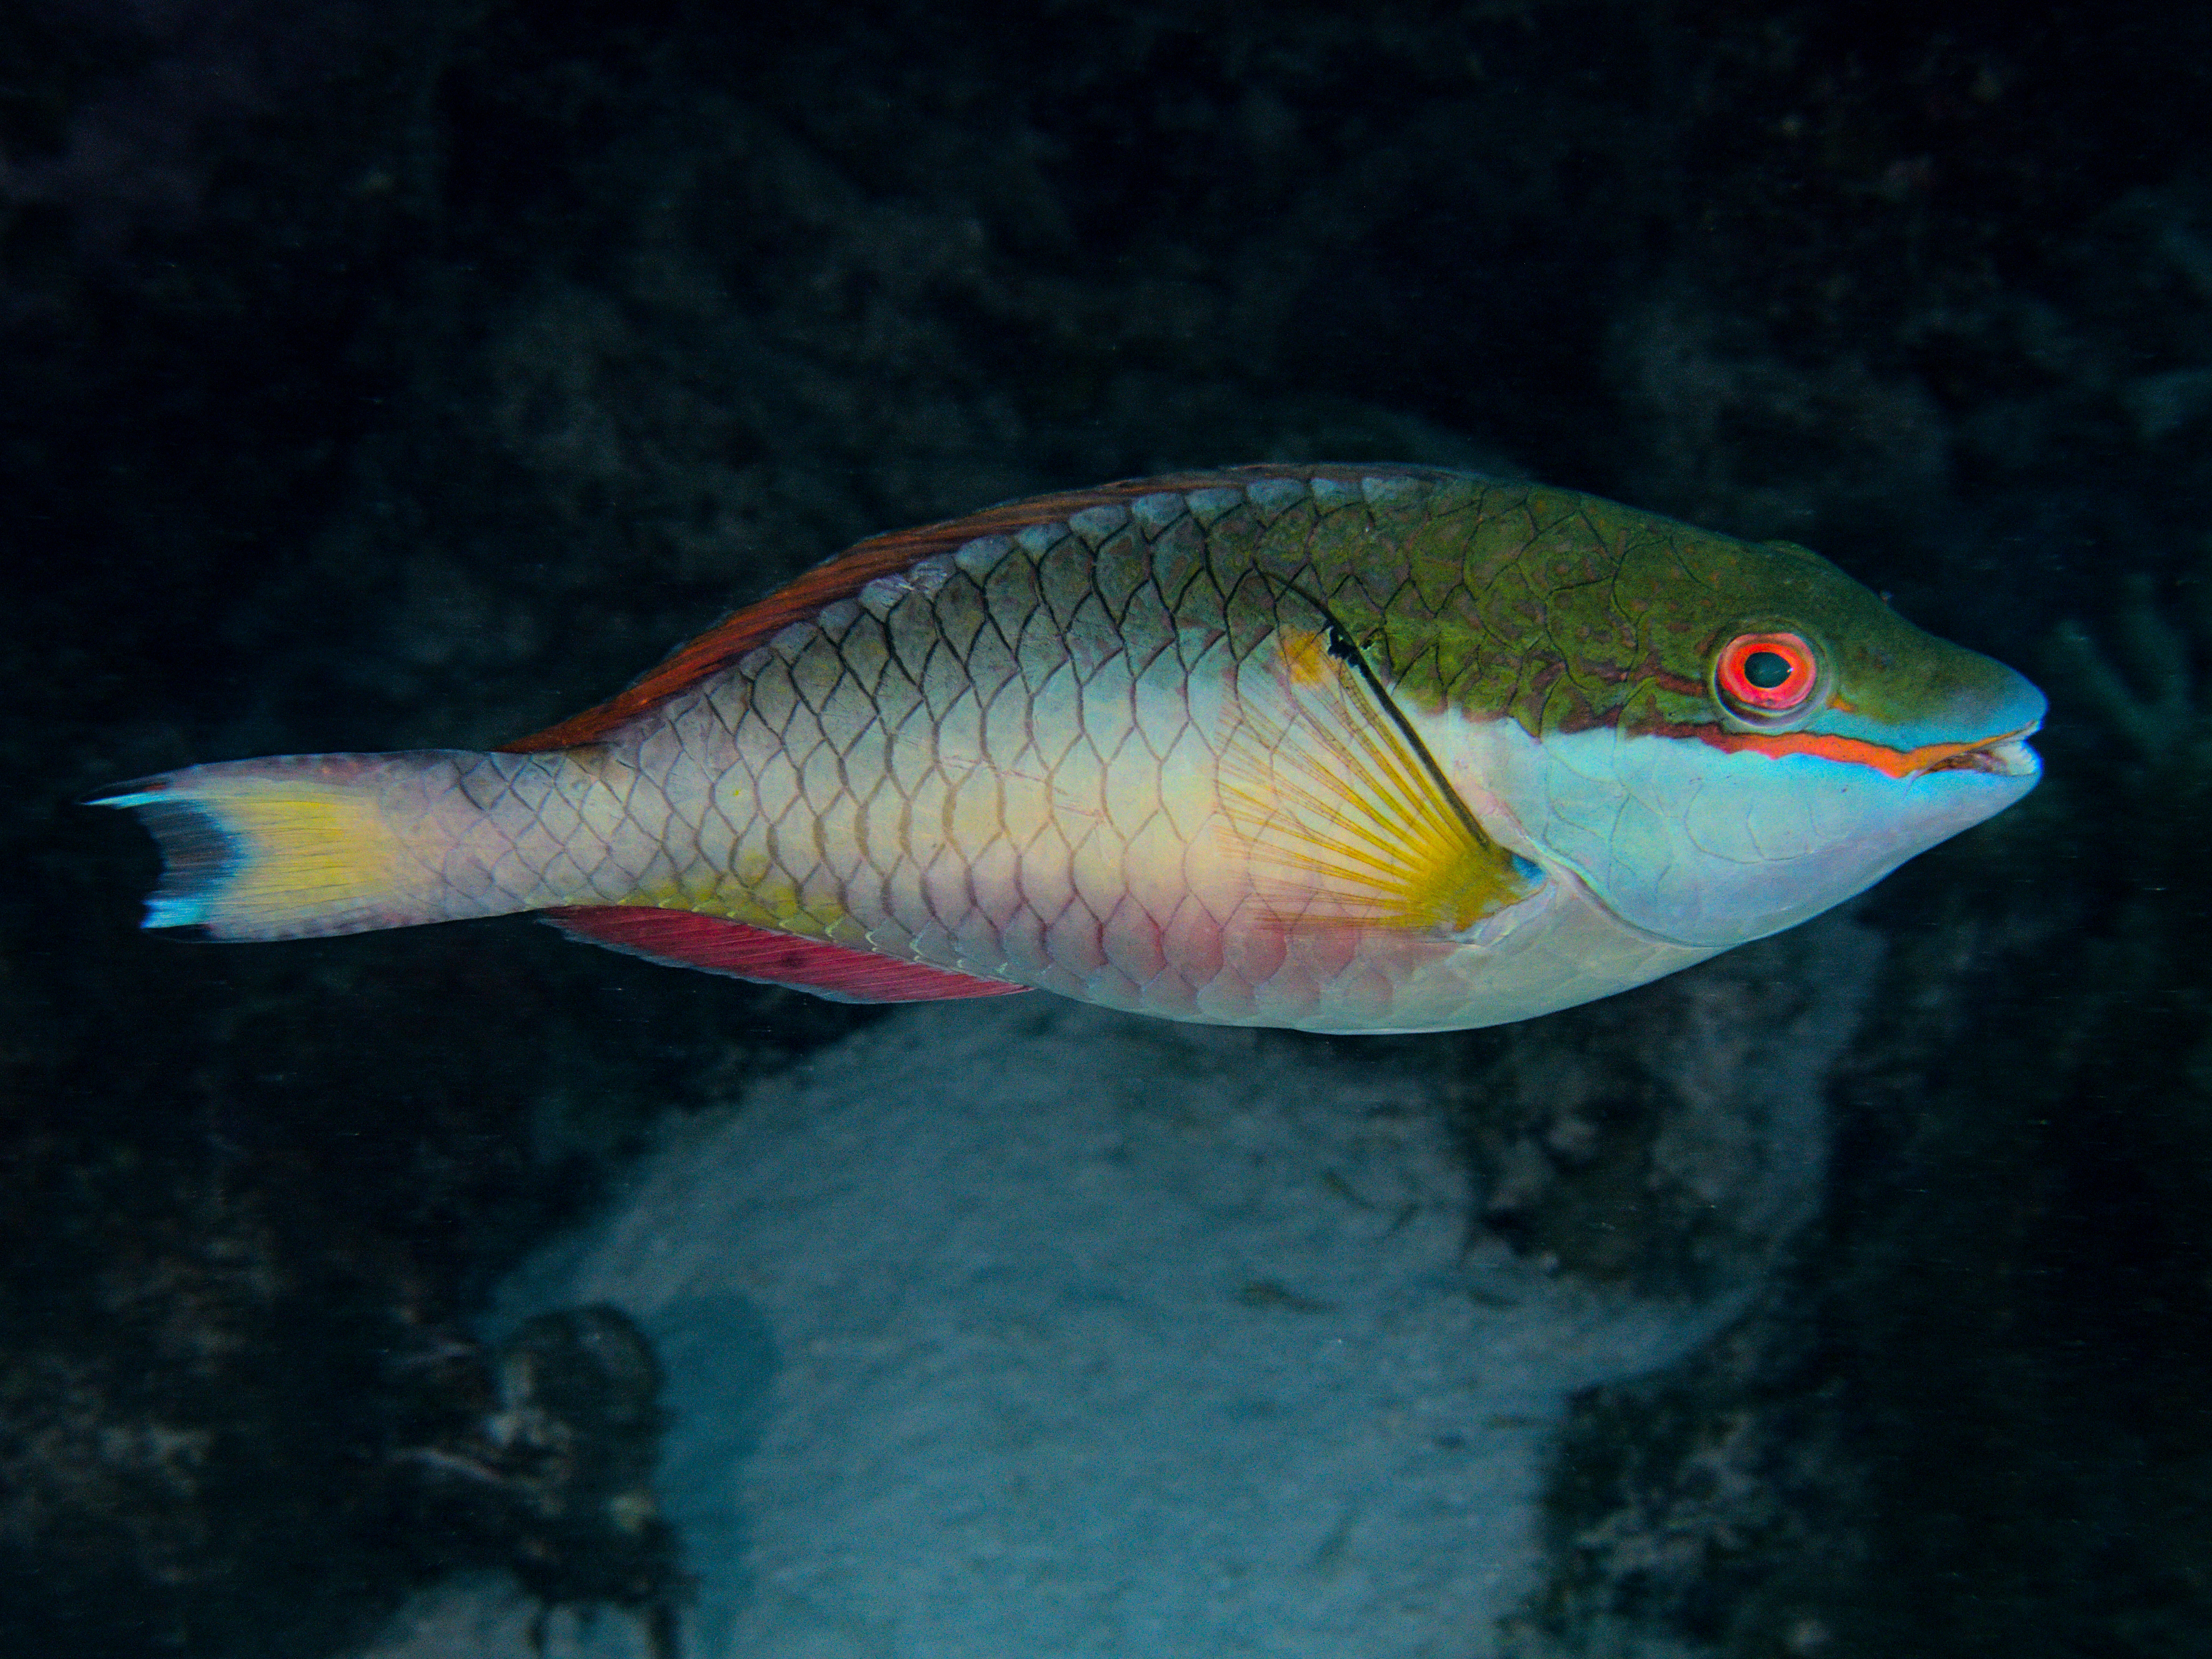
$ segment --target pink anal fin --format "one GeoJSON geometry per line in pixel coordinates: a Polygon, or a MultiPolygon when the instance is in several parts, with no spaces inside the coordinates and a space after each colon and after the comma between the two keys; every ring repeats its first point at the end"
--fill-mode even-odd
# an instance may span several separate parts
{"type": "Polygon", "coordinates": [[[658,963],[804,989],[833,1000],[857,1003],[893,1003],[1009,994],[1032,988],[897,959],[846,946],[799,938],[726,919],[683,911],[631,906],[554,908],[540,914],[572,937],[658,963]]]}

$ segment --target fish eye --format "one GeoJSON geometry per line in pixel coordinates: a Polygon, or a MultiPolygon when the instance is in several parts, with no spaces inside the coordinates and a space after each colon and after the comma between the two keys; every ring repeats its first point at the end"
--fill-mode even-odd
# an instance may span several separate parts
{"type": "Polygon", "coordinates": [[[1809,641],[1797,634],[1784,632],[1761,632],[1738,635],[1727,641],[1717,654],[1712,671],[1713,690],[1726,709],[1750,726],[1770,726],[1803,711],[1813,702],[1820,677],[1820,661],[1809,641]]]}

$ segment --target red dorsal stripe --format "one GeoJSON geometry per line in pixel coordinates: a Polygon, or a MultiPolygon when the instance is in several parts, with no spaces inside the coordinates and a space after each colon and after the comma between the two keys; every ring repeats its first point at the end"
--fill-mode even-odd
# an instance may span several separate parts
{"type": "Polygon", "coordinates": [[[924,557],[954,550],[980,537],[1014,534],[1031,526],[1060,521],[1092,507],[1127,501],[1149,494],[1242,485],[1270,478],[1328,478],[1352,482],[1374,474],[1444,476],[1431,469],[1399,465],[1256,465],[1208,472],[1194,472],[1133,480],[1001,504],[958,519],[872,537],[750,606],[737,611],[689,642],[616,696],[540,732],[502,746],[510,752],[532,752],[584,744],[714,674],[791,623],[809,619],[831,603],[853,597],[871,580],[904,570],[924,557]]]}
{"type": "Polygon", "coordinates": [[[804,939],[718,917],[641,906],[557,908],[542,913],[546,919],[571,936],[655,962],[809,990],[840,1000],[860,1003],[905,1002],[1006,994],[1029,990],[1030,987],[962,974],[819,941],[804,939]]]}

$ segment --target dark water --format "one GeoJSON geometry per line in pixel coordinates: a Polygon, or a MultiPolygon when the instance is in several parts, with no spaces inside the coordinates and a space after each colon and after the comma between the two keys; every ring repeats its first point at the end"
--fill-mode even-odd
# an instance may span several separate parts
{"type": "MultiPolygon", "coordinates": [[[[1858,914],[1886,946],[1863,1019],[1821,1085],[1830,1128],[1826,1199],[1735,1322],[1661,1373],[1578,1395],[1546,1483],[1547,1565],[1510,1629],[1437,1630],[1436,1653],[1607,1654],[1670,1639],[1725,1655],[2168,1655],[2212,1648],[2205,1365],[2212,1333],[2212,1054],[2199,834],[2211,769],[2212,178],[2201,130],[2212,23],[2186,8],[1488,3],[1452,8],[823,7],[759,21],[712,5],[32,3],[0,15],[0,616],[13,786],[0,805],[0,1626],[23,1652],[305,1656],[355,1649],[408,1593],[461,1571],[508,1570],[547,1604],[616,1607],[680,1646],[686,1538],[620,1519],[653,1465],[654,1359],[599,1315],[530,1327],[501,1359],[477,1333],[492,1285],[603,1196],[650,1136],[870,1023],[872,1014],[580,951],[520,922],[231,952],[135,933],[153,855],[134,828],[73,804],[114,780],[216,756],[499,742],[598,698],[720,612],[864,534],[1035,490],[1237,460],[1376,458],[1517,470],[1735,532],[1817,545],[1931,629],[2015,662],[2053,692],[2047,783],[2025,806],[1901,872],[1858,914]],[[537,1439],[497,1437],[499,1372],[528,1361],[537,1439]]],[[[1321,1069],[1378,1063],[1432,1077],[1471,1166],[1483,1236],[1596,1284],[1689,1294],[1707,1233],[1657,1176],[1685,1085],[1662,1057],[1702,993],[1665,988],[1514,1031],[1310,1051],[1321,1069]]]]}

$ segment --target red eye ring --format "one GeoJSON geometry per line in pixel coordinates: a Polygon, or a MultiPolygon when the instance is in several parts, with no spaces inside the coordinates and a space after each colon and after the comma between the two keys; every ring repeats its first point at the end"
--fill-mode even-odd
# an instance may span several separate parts
{"type": "Polygon", "coordinates": [[[1820,676],[1819,661],[1809,642],[1797,634],[1780,633],[1743,634],[1729,641],[1717,653],[1713,672],[1714,688],[1731,711],[1754,721],[1795,713],[1810,702],[1816,690],[1820,676]]]}

